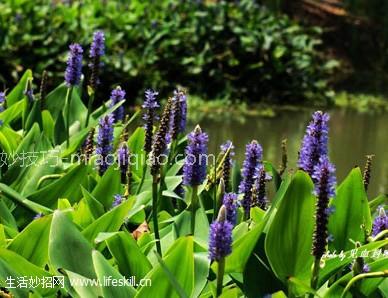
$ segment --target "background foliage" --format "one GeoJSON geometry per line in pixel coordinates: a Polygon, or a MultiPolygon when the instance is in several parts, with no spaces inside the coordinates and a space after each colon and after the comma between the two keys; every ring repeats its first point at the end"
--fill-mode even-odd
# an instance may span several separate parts
{"type": "MultiPolygon", "coordinates": [[[[8,0],[0,4],[0,60],[2,64],[1,79],[4,83],[17,79],[25,68],[33,68],[38,74],[47,68],[56,84],[63,80],[63,64],[56,61],[59,54],[65,60],[68,44],[76,41],[86,46],[91,42],[90,37],[95,29],[102,29],[106,32],[108,52],[102,81],[105,87],[111,87],[112,83],[120,81],[133,97],[148,87],[167,88],[179,84],[189,88],[190,92],[206,98],[223,97],[246,99],[253,101],[268,99],[275,103],[298,102],[306,100],[325,103],[331,93],[327,89],[327,77],[335,63],[325,61],[317,50],[320,32],[317,28],[303,28],[285,16],[276,14],[251,0],[235,1],[175,1],[171,0],[155,1],[82,1],[48,1],[8,0]]],[[[109,88],[102,88],[108,94],[109,88]]]]}

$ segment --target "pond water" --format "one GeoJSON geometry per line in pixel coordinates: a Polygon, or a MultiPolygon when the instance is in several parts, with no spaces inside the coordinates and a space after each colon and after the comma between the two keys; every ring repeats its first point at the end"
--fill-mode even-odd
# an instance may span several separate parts
{"type": "MultiPolygon", "coordinates": [[[[342,181],[353,167],[357,165],[363,168],[365,163],[365,155],[374,154],[373,166],[371,182],[368,193],[371,198],[382,193],[388,193],[388,114],[382,115],[359,114],[355,112],[346,110],[331,110],[329,149],[330,158],[337,168],[337,180],[342,181]]],[[[209,134],[209,152],[218,152],[220,144],[228,139],[232,140],[236,147],[236,159],[241,164],[244,158],[245,144],[254,139],[258,140],[264,151],[264,159],[270,161],[275,165],[281,164],[281,140],[287,138],[288,142],[288,169],[295,169],[301,141],[307,125],[310,120],[312,111],[299,111],[297,112],[283,112],[272,118],[265,118],[259,117],[247,118],[243,121],[230,119],[212,120],[204,118],[200,122],[201,127],[209,134]]]]}

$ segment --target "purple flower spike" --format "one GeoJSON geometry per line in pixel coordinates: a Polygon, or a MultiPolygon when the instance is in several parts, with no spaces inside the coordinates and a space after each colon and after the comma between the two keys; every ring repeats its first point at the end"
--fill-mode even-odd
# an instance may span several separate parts
{"type": "Polygon", "coordinates": [[[6,100],[5,92],[0,92],[0,112],[4,111],[5,110],[5,106],[6,100]]]}
{"type": "Polygon", "coordinates": [[[226,212],[226,220],[232,224],[233,225],[235,225],[237,220],[237,206],[238,208],[237,194],[233,193],[225,193],[224,197],[223,198],[223,205],[225,206],[226,212]]]}
{"type": "Polygon", "coordinates": [[[111,153],[113,148],[112,141],[113,143],[113,116],[110,114],[100,119],[99,124],[99,129],[98,133],[97,142],[96,152],[99,156],[99,175],[103,175],[108,168],[112,163],[112,157],[111,153]]]}
{"type": "Polygon", "coordinates": [[[246,217],[249,216],[251,206],[252,202],[252,187],[253,187],[258,168],[261,163],[262,159],[262,148],[258,142],[254,140],[250,143],[246,145],[245,159],[243,164],[242,175],[242,180],[239,186],[239,192],[245,194],[242,201],[242,205],[245,211],[246,217]]]}
{"type": "Polygon", "coordinates": [[[145,143],[144,148],[145,152],[149,153],[152,149],[152,145],[153,131],[154,122],[156,119],[156,109],[160,107],[156,99],[158,92],[156,92],[152,90],[146,90],[145,93],[145,100],[142,106],[143,110],[144,108],[144,113],[143,118],[145,122],[145,143]]]}
{"type": "Polygon", "coordinates": [[[208,135],[202,132],[201,128],[197,125],[193,132],[188,135],[188,144],[185,151],[186,155],[185,161],[183,169],[183,185],[196,186],[202,184],[206,177],[207,148],[208,140],[208,135]]]}
{"type": "Polygon", "coordinates": [[[105,53],[105,37],[103,32],[101,31],[96,31],[93,36],[93,40],[91,45],[90,52],[89,54],[92,61],[89,65],[89,66],[91,68],[90,85],[92,87],[94,91],[99,83],[99,75],[101,64],[101,58],[105,53]]]}
{"type": "Polygon", "coordinates": [[[372,230],[372,236],[375,236],[381,232],[388,229],[388,217],[386,214],[384,207],[380,206],[378,210],[378,215],[374,220],[372,230]]]}
{"type": "Polygon", "coordinates": [[[264,210],[267,208],[266,187],[266,181],[270,180],[270,179],[266,173],[263,165],[261,165],[258,167],[256,180],[253,186],[252,195],[252,206],[257,206],[262,209],[264,210]]]}
{"type": "Polygon", "coordinates": [[[308,126],[303,140],[298,163],[300,169],[302,169],[308,173],[312,176],[314,171],[314,167],[319,163],[320,157],[327,155],[328,151],[328,127],[329,115],[320,111],[318,111],[313,114],[313,119],[308,126]]]}
{"type": "Polygon", "coordinates": [[[172,114],[170,128],[170,133],[171,137],[173,140],[177,139],[179,133],[183,133],[184,132],[186,128],[187,108],[187,96],[185,91],[183,90],[175,90],[174,93],[173,99],[172,114]]]}
{"type": "Polygon", "coordinates": [[[129,165],[129,149],[126,143],[123,143],[118,150],[117,154],[118,158],[118,164],[120,168],[121,176],[121,182],[124,183],[126,182],[127,173],[129,165]]]}
{"type": "MultiPolygon", "coordinates": [[[[118,86],[113,90],[112,90],[110,98],[111,102],[110,107],[112,107],[121,101],[126,99],[125,98],[126,92],[123,90],[122,90],[120,86],[118,86]]],[[[113,113],[114,119],[115,122],[120,121],[124,119],[124,108],[122,104],[121,106],[116,109],[113,113]]]]}
{"type": "Polygon", "coordinates": [[[232,234],[233,226],[230,222],[226,220],[226,214],[225,206],[222,206],[219,213],[217,220],[213,222],[210,226],[209,239],[209,259],[212,261],[219,261],[224,258],[232,252],[232,234]]]}
{"type": "Polygon", "coordinates": [[[69,46],[70,51],[69,54],[67,62],[67,67],[65,73],[65,81],[67,86],[70,87],[74,86],[79,85],[81,77],[82,71],[82,59],[83,51],[82,47],[78,44],[77,45],[76,43],[69,46]]]}
{"type": "Polygon", "coordinates": [[[90,50],[90,57],[94,58],[95,57],[99,56],[100,57],[104,55],[105,53],[105,39],[104,32],[100,31],[96,31],[93,35],[93,39],[90,50]]]}
{"type": "Polygon", "coordinates": [[[330,198],[335,196],[335,186],[336,182],[335,173],[335,167],[331,164],[326,156],[323,156],[315,167],[313,177],[316,180],[314,193],[317,197],[316,216],[316,226],[314,235],[313,246],[313,254],[316,258],[320,258],[325,252],[326,247],[327,243],[328,234],[327,227],[329,214],[328,210],[329,200],[330,198]]]}
{"type": "Polygon", "coordinates": [[[112,208],[113,208],[119,205],[123,202],[124,198],[119,194],[115,194],[114,196],[114,200],[112,204],[112,208]]]}

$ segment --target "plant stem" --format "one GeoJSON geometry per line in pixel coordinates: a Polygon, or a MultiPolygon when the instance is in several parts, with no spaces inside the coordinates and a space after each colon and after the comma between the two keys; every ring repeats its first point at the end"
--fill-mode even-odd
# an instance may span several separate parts
{"type": "Polygon", "coordinates": [[[195,236],[194,235],[195,227],[195,221],[196,213],[198,202],[198,195],[197,197],[198,186],[192,186],[192,190],[191,205],[191,235],[195,236]]]}
{"type": "Polygon", "coordinates": [[[136,195],[139,194],[142,187],[144,183],[145,178],[147,169],[147,155],[146,153],[144,162],[143,167],[142,176],[139,184],[136,191],[136,195]]]}
{"type": "Polygon", "coordinates": [[[88,127],[90,116],[92,109],[95,96],[94,90],[93,92],[91,92],[89,97],[88,104],[87,115],[85,124],[85,128],[88,127]]]}
{"type": "Polygon", "coordinates": [[[225,268],[225,258],[221,258],[220,262],[219,260],[218,263],[217,281],[216,296],[217,297],[218,297],[222,294],[223,286],[223,280],[225,268]]]}
{"type": "Polygon", "coordinates": [[[70,130],[70,119],[71,101],[73,89],[73,87],[69,87],[67,90],[65,102],[66,108],[66,144],[67,148],[69,148],[70,130]]]}
{"type": "Polygon", "coordinates": [[[152,215],[154,231],[155,238],[157,251],[161,257],[162,253],[160,239],[158,223],[158,180],[157,175],[153,175],[152,194],[152,215]]]}
{"type": "MultiPolygon", "coordinates": [[[[319,275],[320,265],[320,258],[316,257],[314,262],[312,274],[311,283],[311,288],[314,290],[318,289],[317,288],[319,275]]],[[[309,294],[309,297],[314,297],[314,295],[313,294],[309,294]]]]}

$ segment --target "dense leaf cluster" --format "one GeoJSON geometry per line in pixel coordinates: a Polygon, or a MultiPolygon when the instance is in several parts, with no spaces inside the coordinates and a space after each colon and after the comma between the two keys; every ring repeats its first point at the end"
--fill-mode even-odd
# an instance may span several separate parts
{"type": "Polygon", "coordinates": [[[63,65],[56,60],[61,54],[64,62],[67,45],[76,40],[83,45],[89,44],[92,32],[97,29],[105,30],[108,50],[104,61],[108,62],[101,72],[102,86],[109,87],[119,80],[132,98],[150,86],[162,90],[178,84],[189,88],[189,92],[206,98],[225,97],[254,101],[267,100],[274,103],[291,103],[307,101],[326,104],[330,94],[327,85],[330,70],[334,64],[322,58],[317,48],[320,44],[319,31],[315,28],[303,28],[286,17],[272,12],[252,0],[234,1],[175,1],[171,0],[155,1],[81,1],[29,1],[7,1],[0,3],[0,57],[3,84],[16,79],[23,69],[32,68],[40,73],[47,68],[55,82],[62,80],[63,65]]]}

